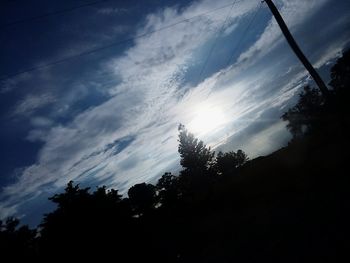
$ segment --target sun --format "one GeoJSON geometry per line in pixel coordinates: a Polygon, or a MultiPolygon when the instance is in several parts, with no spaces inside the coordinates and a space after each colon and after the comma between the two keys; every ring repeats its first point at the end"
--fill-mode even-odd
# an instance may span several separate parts
{"type": "Polygon", "coordinates": [[[224,114],[220,107],[216,106],[204,105],[199,105],[194,111],[194,117],[192,121],[188,124],[188,127],[189,131],[198,135],[204,135],[209,133],[218,128],[226,122],[226,119],[224,114]]]}

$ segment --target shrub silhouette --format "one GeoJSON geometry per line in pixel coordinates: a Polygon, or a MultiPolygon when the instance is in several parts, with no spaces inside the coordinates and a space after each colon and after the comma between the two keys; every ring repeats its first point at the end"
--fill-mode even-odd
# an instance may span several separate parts
{"type": "Polygon", "coordinates": [[[217,155],[216,157],[214,166],[218,174],[226,174],[232,172],[230,173],[235,173],[239,167],[243,166],[248,160],[249,159],[245,153],[241,150],[236,151],[238,152],[233,152],[233,151],[225,153],[224,153],[220,151],[217,155]]]}
{"type": "Polygon", "coordinates": [[[165,173],[158,181],[156,187],[158,194],[158,199],[160,203],[163,207],[172,207],[172,206],[177,204],[182,195],[179,184],[179,180],[178,177],[170,173],[165,173]]]}
{"type": "Polygon", "coordinates": [[[156,204],[156,187],[151,184],[141,183],[142,184],[137,184],[130,188],[128,192],[129,199],[130,203],[135,211],[136,215],[140,216],[148,212],[154,208],[156,204]]]}

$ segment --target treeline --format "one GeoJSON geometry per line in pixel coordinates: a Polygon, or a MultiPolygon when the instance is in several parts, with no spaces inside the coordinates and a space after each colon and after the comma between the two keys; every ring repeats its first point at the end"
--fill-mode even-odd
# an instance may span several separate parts
{"type": "Polygon", "coordinates": [[[282,117],[293,136],[289,146],[265,157],[250,160],[242,150],[216,154],[201,141],[194,137],[183,125],[179,125],[179,152],[183,169],[178,176],[167,172],[159,179],[156,185],[141,183],[130,188],[125,198],[116,190],[99,187],[93,191],[89,188],[80,188],[78,184],[69,182],[64,192],[49,198],[58,206],[53,212],[46,214],[37,229],[30,229],[26,226],[19,226],[19,221],[11,218],[0,223],[0,245],[2,258],[43,261],[66,260],[105,260],[137,262],[257,262],[263,261],[286,262],[338,262],[346,253],[348,244],[349,179],[346,153],[348,149],[349,115],[348,104],[349,94],[350,52],[346,51],[331,69],[331,97],[323,98],[316,88],[305,87],[296,105],[285,113],[282,117]]]}
{"type": "Polygon", "coordinates": [[[13,256],[23,255],[44,259],[56,254],[73,255],[77,258],[95,255],[106,256],[113,252],[117,253],[116,257],[131,260],[170,261],[178,261],[183,255],[189,237],[182,241],[185,235],[191,232],[190,228],[183,232],[189,219],[189,215],[202,206],[202,202],[207,202],[210,194],[210,188],[218,182],[221,176],[238,174],[240,169],[249,159],[242,150],[225,153],[219,152],[217,155],[201,141],[188,132],[184,126],[179,125],[179,152],[183,169],[178,176],[166,172],[158,181],[156,185],[141,183],[135,185],[128,190],[127,197],[122,197],[117,190],[112,189],[108,190],[105,186],[99,187],[94,191],[89,188],[80,188],[78,184],[69,182],[63,193],[56,194],[49,199],[57,205],[56,210],[45,215],[37,230],[30,230],[26,225],[16,229],[19,223],[18,219],[8,219],[5,223],[1,223],[1,239],[5,253],[9,253],[13,256]],[[159,250],[153,255],[153,249],[159,250]]]}

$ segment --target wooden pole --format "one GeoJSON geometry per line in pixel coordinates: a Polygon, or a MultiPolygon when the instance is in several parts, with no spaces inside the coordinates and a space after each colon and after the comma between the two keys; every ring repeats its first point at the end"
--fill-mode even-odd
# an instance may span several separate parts
{"type": "Polygon", "coordinates": [[[319,88],[324,97],[328,97],[329,95],[329,91],[326,85],[318,73],[309,61],[300,48],[290,32],[287,26],[277,8],[274,3],[270,0],[265,0],[282,31],[282,32],[290,46],[296,55],[307,70],[314,80],[319,88]]]}

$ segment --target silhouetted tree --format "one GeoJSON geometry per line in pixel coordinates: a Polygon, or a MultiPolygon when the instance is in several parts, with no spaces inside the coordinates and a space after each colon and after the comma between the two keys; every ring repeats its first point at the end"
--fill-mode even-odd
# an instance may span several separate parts
{"type": "Polygon", "coordinates": [[[215,160],[215,164],[214,166],[216,171],[220,174],[224,174],[230,172],[235,172],[235,170],[245,164],[249,159],[246,154],[241,150],[236,151],[238,152],[229,151],[231,152],[224,153],[220,151],[217,155],[215,160]]]}
{"type": "Polygon", "coordinates": [[[179,185],[179,178],[176,176],[170,173],[165,173],[158,181],[156,186],[158,193],[159,202],[161,203],[163,207],[166,206],[170,206],[175,204],[181,196],[181,193],[179,185]]]}
{"type": "Polygon", "coordinates": [[[329,84],[333,89],[336,92],[349,92],[350,82],[350,49],[343,53],[342,57],[340,57],[331,69],[331,80],[329,84]]]}
{"type": "Polygon", "coordinates": [[[181,158],[180,163],[185,169],[194,170],[205,170],[209,169],[213,161],[214,156],[215,152],[211,152],[210,148],[207,148],[202,141],[195,138],[193,134],[187,131],[187,130],[184,126],[180,124],[178,129],[179,131],[179,144],[178,151],[181,158]]]}
{"type": "Polygon", "coordinates": [[[211,186],[216,174],[213,169],[215,151],[213,152],[200,140],[194,137],[194,135],[187,130],[184,126],[180,124],[178,129],[179,131],[179,144],[178,151],[181,158],[180,163],[184,169],[180,171],[179,180],[179,187],[183,196],[186,196],[187,200],[202,200],[208,193],[207,188],[211,186]]]}
{"type": "Polygon", "coordinates": [[[86,202],[89,198],[90,200],[91,196],[89,192],[90,188],[89,187],[82,189],[80,188],[78,184],[74,186],[73,181],[70,181],[67,185],[64,193],[56,194],[48,199],[57,204],[59,209],[69,209],[74,208],[75,210],[76,203],[86,202]]]}
{"type": "Polygon", "coordinates": [[[16,230],[20,222],[19,221],[17,218],[9,217],[6,221],[4,225],[3,226],[1,221],[1,230],[3,230],[5,232],[10,233],[14,233],[16,230]]]}
{"type": "Polygon", "coordinates": [[[156,190],[155,186],[151,184],[141,183],[142,184],[137,184],[133,186],[129,189],[128,194],[130,202],[134,209],[137,215],[141,215],[153,209],[156,203],[156,190]]]}
{"type": "Polygon", "coordinates": [[[87,250],[93,255],[104,255],[117,246],[121,257],[128,253],[126,244],[133,225],[131,208],[127,200],[122,199],[117,190],[107,190],[105,186],[97,188],[92,194],[87,187],[82,189],[78,185],[74,185],[73,182],[69,182],[63,193],[57,194],[48,199],[57,204],[57,209],[49,214],[45,215],[44,219],[40,226],[41,229],[39,242],[40,246],[41,256],[45,258],[60,250],[59,256],[61,259],[74,252],[74,259],[88,257],[87,250]],[[108,240],[113,239],[112,243],[108,240]],[[110,235],[110,238],[106,236],[110,235]]]}
{"type": "Polygon", "coordinates": [[[329,124],[335,129],[343,131],[343,136],[347,137],[346,133],[347,134],[350,130],[350,111],[349,107],[350,89],[350,49],[349,49],[343,53],[342,57],[338,59],[331,69],[331,80],[329,84],[333,89],[333,100],[327,106],[327,111],[332,115],[330,118],[333,123],[329,124]],[[334,122],[336,119],[337,123],[334,122]]]}
{"type": "Polygon", "coordinates": [[[35,229],[31,229],[26,225],[20,226],[20,222],[17,218],[9,217],[4,223],[0,220],[0,250],[1,248],[0,256],[5,259],[10,259],[15,261],[24,259],[28,260],[32,260],[36,255],[36,247],[35,240],[37,232],[35,229]]]}
{"type": "Polygon", "coordinates": [[[344,136],[345,130],[349,130],[350,121],[349,120],[349,110],[348,103],[349,99],[350,69],[350,50],[346,50],[343,54],[331,68],[331,80],[329,84],[333,89],[330,97],[326,101],[321,95],[317,89],[306,86],[300,95],[297,104],[281,116],[283,120],[288,121],[287,128],[292,134],[294,139],[301,138],[306,134],[321,135],[325,137],[334,136],[344,136]]]}
{"type": "Polygon", "coordinates": [[[288,121],[287,127],[295,139],[302,137],[305,133],[312,132],[316,127],[319,123],[321,119],[321,115],[322,111],[321,108],[324,103],[324,99],[318,90],[309,86],[305,86],[303,92],[299,95],[299,99],[296,105],[283,114],[281,118],[285,121],[288,121]]]}

